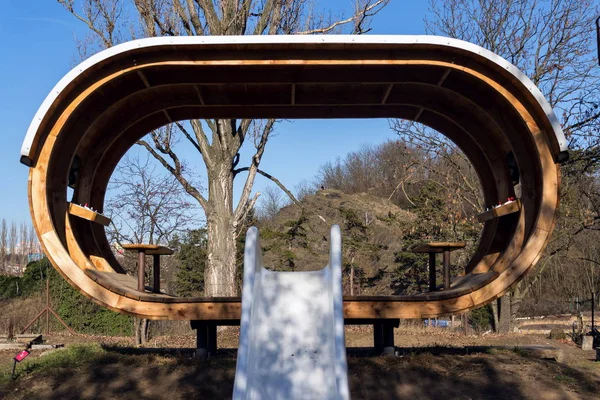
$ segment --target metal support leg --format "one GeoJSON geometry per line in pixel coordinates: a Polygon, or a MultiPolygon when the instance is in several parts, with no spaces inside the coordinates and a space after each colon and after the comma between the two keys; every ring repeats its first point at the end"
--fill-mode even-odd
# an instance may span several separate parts
{"type": "Polygon", "coordinates": [[[449,249],[444,249],[443,254],[443,263],[444,285],[444,289],[446,290],[450,289],[450,253],[449,249]]]}
{"type": "Polygon", "coordinates": [[[436,290],[436,264],[435,266],[436,260],[436,254],[430,251],[429,256],[429,291],[432,292],[436,290]]]}
{"type": "Polygon", "coordinates": [[[138,291],[144,292],[145,290],[145,253],[142,249],[138,253],[138,291]]]}
{"type": "Polygon", "coordinates": [[[191,322],[191,328],[197,330],[196,351],[196,357],[200,359],[204,360],[208,358],[208,339],[207,334],[208,332],[206,323],[203,321],[199,321],[195,320],[191,322]]]}
{"type": "Polygon", "coordinates": [[[217,325],[214,323],[209,323],[206,325],[207,333],[207,347],[209,355],[213,355],[216,354],[217,350],[217,325]]]}
{"type": "Polygon", "coordinates": [[[153,292],[156,293],[160,293],[160,255],[154,255],[153,258],[153,292]]]}
{"type": "Polygon", "coordinates": [[[383,350],[383,324],[380,322],[378,322],[373,324],[374,340],[374,348],[376,352],[376,353],[380,354],[383,350]]]}
{"type": "Polygon", "coordinates": [[[383,332],[383,355],[395,355],[394,334],[394,326],[389,323],[382,324],[383,332]]]}

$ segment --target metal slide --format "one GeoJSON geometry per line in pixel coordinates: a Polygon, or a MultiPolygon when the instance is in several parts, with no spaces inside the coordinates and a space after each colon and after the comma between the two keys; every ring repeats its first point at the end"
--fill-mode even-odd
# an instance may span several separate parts
{"type": "Polygon", "coordinates": [[[323,270],[304,272],[277,272],[268,270],[263,267],[258,229],[253,226],[246,235],[242,300],[241,327],[233,399],[349,399],[349,394],[344,330],[341,276],[341,235],[339,226],[335,225],[331,227],[329,264],[323,270]]]}

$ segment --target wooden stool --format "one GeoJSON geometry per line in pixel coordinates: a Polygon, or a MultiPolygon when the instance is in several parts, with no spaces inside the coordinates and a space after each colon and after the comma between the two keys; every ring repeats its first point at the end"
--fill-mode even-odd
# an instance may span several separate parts
{"type": "Polygon", "coordinates": [[[145,289],[145,255],[153,255],[153,293],[160,293],[160,255],[172,255],[174,251],[166,247],[157,245],[145,244],[125,244],[121,247],[128,251],[138,251],[138,290],[143,292],[145,289]]]}
{"type": "Polygon", "coordinates": [[[415,253],[429,253],[429,282],[430,291],[436,291],[436,276],[435,257],[436,253],[443,253],[443,263],[444,285],[444,289],[447,290],[450,288],[450,252],[456,250],[466,247],[466,242],[431,242],[427,243],[422,243],[416,245],[410,250],[415,253]]]}

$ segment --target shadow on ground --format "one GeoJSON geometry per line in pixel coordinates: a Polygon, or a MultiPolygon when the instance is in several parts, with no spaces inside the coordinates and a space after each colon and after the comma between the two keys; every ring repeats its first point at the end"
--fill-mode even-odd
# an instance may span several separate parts
{"type": "MultiPolygon", "coordinates": [[[[406,350],[398,357],[360,357],[351,352],[348,359],[351,390],[353,399],[536,399],[593,399],[600,393],[599,369],[592,365],[592,370],[577,368],[552,361],[533,358],[518,351],[485,349],[478,353],[450,348],[428,348],[406,350]]],[[[50,368],[35,368],[0,388],[0,398],[13,399],[196,399],[226,399],[231,397],[235,370],[235,352],[224,350],[219,356],[204,362],[193,359],[191,351],[182,349],[169,351],[105,346],[93,357],[55,365],[50,368]]]]}
{"type": "Polygon", "coordinates": [[[533,358],[519,351],[488,349],[484,352],[466,355],[465,349],[447,348],[424,348],[406,352],[398,358],[350,358],[351,390],[355,399],[436,399],[440,398],[463,399],[597,399],[600,392],[600,380],[596,371],[588,373],[553,361],[533,358]]]}

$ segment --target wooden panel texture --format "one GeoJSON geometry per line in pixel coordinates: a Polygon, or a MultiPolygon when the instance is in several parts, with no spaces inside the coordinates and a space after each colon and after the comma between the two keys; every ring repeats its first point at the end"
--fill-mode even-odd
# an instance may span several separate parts
{"type": "MultiPolygon", "coordinates": [[[[173,120],[196,118],[410,118],[438,130],[456,143],[471,161],[480,179],[486,203],[515,196],[505,157],[512,152],[520,170],[522,192],[519,201],[482,213],[483,230],[477,251],[466,267],[467,274],[454,280],[449,289],[415,296],[345,298],[345,318],[418,318],[460,313],[485,304],[505,292],[535,265],[555,225],[559,191],[558,146],[551,122],[531,90],[496,62],[470,51],[440,44],[272,43],[266,46],[248,44],[241,46],[197,43],[170,48],[133,48],[117,54],[84,71],[75,83],[66,85],[41,120],[30,151],[29,198],[33,223],[46,253],[56,269],[79,291],[103,306],[130,315],[154,319],[239,319],[239,299],[182,298],[138,291],[135,279],[124,274],[102,228],[110,223],[105,216],[68,202],[66,177],[76,156],[82,162],[72,201],[102,210],[108,181],[119,160],[144,134],[173,120]]],[[[145,250],[147,254],[171,254],[167,249],[137,247],[131,250],[145,250]]],[[[444,251],[440,243],[416,250],[444,251]]],[[[446,248],[461,247],[447,242],[446,248]]]]}

